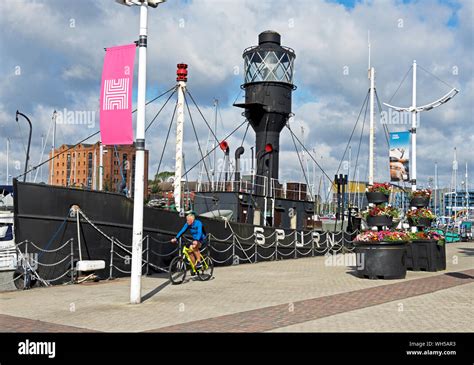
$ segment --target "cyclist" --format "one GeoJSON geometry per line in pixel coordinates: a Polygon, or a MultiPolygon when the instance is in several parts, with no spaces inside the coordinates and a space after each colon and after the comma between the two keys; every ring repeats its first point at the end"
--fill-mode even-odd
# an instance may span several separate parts
{"type": "Polygon", "coordinates": [[[195,218],[195,214],[191,212],[187,214],[186,218],[186,222],[175,238],[172,239],[171,242],[176,243],[181,236],[189,229],[193,239],[192,243],[188,244],[187,246],[191,251],[189,255],[193,265],[198,269],[200,268],[202,257],[200,251],[201,248],[204,248],[207,242],[202,222],[195,218]]]}

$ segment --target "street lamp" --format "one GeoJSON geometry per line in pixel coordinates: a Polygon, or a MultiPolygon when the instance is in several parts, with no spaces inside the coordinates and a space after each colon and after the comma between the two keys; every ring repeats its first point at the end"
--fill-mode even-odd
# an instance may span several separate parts
{"type": "Polygon", "coordinates": [[[115,0],[120,4],[129,6],[136,5],[140,6],[140,14],[139,37],[138,43],[139,51],[138,85],[137,102],[137,110],[136,139],[135,143],[136,149],[136,165],[134,199],[133,222],[132,251],[130,301],[131,304],[139,304],[141,300],[142,249],[143,239],[143,217],[144,203],[145,137],[145,111],[146,89],[146,60],[147,38],[147,22],[148,6],[155,8],[166,0],[115,0]]]}
{"type": "Polygon", "coordinates": [[[24,117],[26,119],[29,124],[30,131],[29,132],[29,136],[28,145],[27,149],[26,156],[25,168],[23,176],[23,182],[27,181],[26,180],[26,175],[28,166],[29,158],[30,147],[31,143],[32,129],[32,125],[30,120],[26,115],[22,113],[17,110],[16,113],[16,122],[18,122],[18,116],[20,115],[24,117]]]}

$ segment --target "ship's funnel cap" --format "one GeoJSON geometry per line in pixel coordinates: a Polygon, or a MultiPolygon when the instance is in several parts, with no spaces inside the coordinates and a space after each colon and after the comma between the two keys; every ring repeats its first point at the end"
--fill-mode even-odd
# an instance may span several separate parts
{"type": "Polygon", "coordinates": [[[280,34],[275,31],[269,30],[263,32],[259,34],[259,45],[266,43],[273,43],[277,45],[281,45],[281,38],[280,34]]]}

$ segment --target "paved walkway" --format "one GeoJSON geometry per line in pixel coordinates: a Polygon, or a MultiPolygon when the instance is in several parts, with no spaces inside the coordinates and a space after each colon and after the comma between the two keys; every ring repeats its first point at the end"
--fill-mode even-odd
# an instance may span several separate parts
{"type": "Polygon", "coordinates": [[[129,279],[124,278],[106,282],[59,286],[22,291],[0,293],[0,331],[87,331],[164,331],[256,331],[359,331],[474,332],[474,261],[472,255],[474,244],[461,242],[447,245],[447,271],[434,273],[409,271],[405,280],[371,280],[356,278],[346,266],[328,266],[324,257],[215,268],[215,279],[208,282],[189,281],[179,286],[169,285],[165,276],[145,277],[142,282],[144,299],[141,305],[128,305],[129,279]]]}

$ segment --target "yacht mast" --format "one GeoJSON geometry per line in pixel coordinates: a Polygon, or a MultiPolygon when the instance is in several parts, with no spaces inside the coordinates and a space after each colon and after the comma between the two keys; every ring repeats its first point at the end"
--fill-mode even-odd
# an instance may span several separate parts
{"type": "Polygon", "coordinates": [[[174,190],[174,197],[176,210],[180,212],[182,207],[181,203],[182,189],[181,184],[183,169],[183,158],[184,118],[184,102],[185,104],[184,94],[186,89],[187,75],[187,64],[178,64],[177,74],[178,90],[177,118],[176,141],[175,167],[174,190]]]}
{"type": "Polygon", "coordinates": [[[369,71],[368,77],[370,81],[370,86],[369,123],[369,172],[368,181],[369,185],[373,185],[374,181],[374,113],[375,91],[375,71],[374,67],[371,67],[371,55],[370,32],[368,38],[369,62],[369,71]]]}

